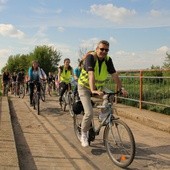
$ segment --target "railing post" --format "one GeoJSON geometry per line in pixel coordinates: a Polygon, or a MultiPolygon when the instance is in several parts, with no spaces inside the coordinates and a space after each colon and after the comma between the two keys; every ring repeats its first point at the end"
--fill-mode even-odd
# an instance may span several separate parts
{"type": "Polygon", "coordinates": [[[143,87],[143,73],[140,69],[140,90],[139,88],[140,92],[139,90],[140,95],[139,102],[139,108],[142,109],[142,101],[143,87]]]}

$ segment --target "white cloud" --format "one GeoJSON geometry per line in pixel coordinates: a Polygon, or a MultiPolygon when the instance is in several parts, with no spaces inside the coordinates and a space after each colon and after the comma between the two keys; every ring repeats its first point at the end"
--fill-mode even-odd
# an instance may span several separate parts
{"type": "Polygon", "coordinates": [[[10,56],[11,50],[12,49],[0,49],[0,71],[1,73],[1,69],[6,65],[8,58],[9,54],[10,56]]]}
{"type": "Polygon", "coordinates": [[[61,27],[61,26],[56,29],[60,32],[64,32],[65,31],[64,27],[61,27]]]}
{"type": "Polygon", "coordinates": [[[134,10],[130,10],[123,7],[119,7],[115,6],[112,4],[102,5],[100,4],[98,5],[95,4],[90,7],[90,12],[95,15],[99,16],[115,23],[121,23],[124,19],[128,19],[127,18],[136,14],[136,11],[134,10]]]}
{"type": "Polygon", "coordinates": [[[21,39],[22,38],[26,35],[21,31],[15,28],[13,25],[9,24],[0,24],[0,34],[4,36],[15,38],[21,39]]]}
{"type": "Polygon", "coordinates": [[[10,50],[8,49],[0,49],[0,58],[1,58],[8,55],[10,52],[10,50]]]}
{"type": "Polygon", "coordinates": [[[89,50],[94,50],[95,49],[97,44],[99,40],[98,38],[93,38],[86,40],[82,40],[80,43],[80,48],[81,48],[89,50]]]}
{"type": "Polygon", "coordinates": [[[170,48],[167,47],[167,46],[163,46],[159,48],[152,51],[134,52],[129,52],[122,50],[118,51],[113,54],[111,54],[114,64],[117,70],[126,70],[133,69],[131,70],[138,69],[144,69],[151,68],[152,65],[157,66],[158,66],[162,67],[166,57],[166,53],[170,48]]]}
{"type": "Polygon", "coordinates": [[[167,46],[163,46],[161,47],[157,49],[156,48],[156,53],[161,54],[166,54],[167,51],[170,50],[170,48],[167,47],[167,46]]]}
{"type": "Polygon", "coordinates": [[[117,42],[117,41],[114,37],[110,37],[109,40],[111,43],[116,44],[117,42]]]}

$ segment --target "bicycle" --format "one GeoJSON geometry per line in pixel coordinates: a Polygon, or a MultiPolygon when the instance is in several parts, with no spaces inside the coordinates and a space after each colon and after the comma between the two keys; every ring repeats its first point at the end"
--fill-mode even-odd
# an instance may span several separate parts
{"type": "Polygon", "coordinates": [[[25,96],[25,87],[24,82],[19,82],[18,85],[19,86],[18,91],[18,95],[20,99],[21,96],[22,100],[25,96]]]}
{"type": "Polygon", "coordinates": [[[53,84],[53,82],[49,82],[51,83],[48,83],[48,94],[51,96],[53,84]]]}
{"type": "MultiPolygon", "coordinates": [[[[88,140],[89,146],[92,141],[94,141],[96,136],[99,135],[101,128],[104,127],[103,140],[104,145],[106,149],[108,155],[114,164],[122,168],[125,168],[130,165],[133,161],[134,160],[136,147],[135,146],[135,140],[131,130],[126,123],[121,120],[119,119],[121,118],[116,117],[114,113],[117,113],[116,107],[114,107],[113,102],[115,95],[119,93],[118,92],[114,93],[115,92],[104,92],[107,96],[108,104],[104,106],[102,105],[94,106],[94,108],[103,109],[107,110],[107,116],[100,122],[98,127],[95,127],[94,120],[95,119],[92,120],[90,129],[88,132],[88,140]]],[[[74,114],[74,130],[77,138],[80,142],[81,136],[81,123],[83,115],[83,110],[82,103],[80,106],[82,107],[78,113],[74,114]]]]}
{"type": "MultiPolygon", "coordinates": [[[[71,108],[71,96],[72,92],[67,90],[66,90],[63,95],[62,97],[62,101],[60,103],[61,109],[64,111],[66,111],[66,108],[68,104],[69,108],[71,108]]],[[[70,109],[69,110],[70,112],[70,109]]]]}
{"type": "Polygon", "coordinates": [[[8,96],[9,88],[9,82],[3,82],[3,96],[6,96],[4,95],[8,96]]]}
{"type": "Polygon", "coordinates": [[[33,90],[34,88],[32,101],[33,105],[33,107],[36,111],[37,108],[37,113],[39,116],[40,112],[40,92],[37,91],[37,86],[38,82],[36,81],[32,82],[34,83],[34,87],[33,90]]]}

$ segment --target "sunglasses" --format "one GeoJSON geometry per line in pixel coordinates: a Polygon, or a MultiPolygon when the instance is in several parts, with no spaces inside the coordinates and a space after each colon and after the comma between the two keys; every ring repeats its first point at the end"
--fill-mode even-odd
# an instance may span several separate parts
{"type": "Polygon", "coordinates": [[[101,51],[104,52],[102,51],[108,52],[109,50],[110,49],[100,48],[101,51]]]}

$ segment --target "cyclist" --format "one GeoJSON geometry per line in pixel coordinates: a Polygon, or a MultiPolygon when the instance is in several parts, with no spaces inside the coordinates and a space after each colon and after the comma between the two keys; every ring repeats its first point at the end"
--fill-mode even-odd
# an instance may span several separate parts
{"type": "Polygon", "coordinates": [[[26,95],[29,91],[29,87],[28,78],[28,72],[25,76],[26,88],[26,95]]]}
{"type": "Polygon", "coordinates": [[[78,91],[77,87],[78,83],[78,79],[80,75],[82,67],[83,67],[83,61],[81,60],[78,65],[78,67],[74,69],[74,82],[73,80],[74,87],[74,91],[73,89],[74,98],[77,94],[78,97],[78,91]]]}
{"type": "Polygon", "coordinates": [[[47,77],[45,73],[42,68],[39,67],[38,61],[33,61],[32,63],[32,67],[29,68],[28,73],[28,80],[30,83],[29,82],[30,94],[30,106],[34,105],[33,104],[32,101],[34,89],[34,82],[36,82],[37,90],[39,92],[40,92],[40,88],[41,84],[40,81],[42,80],[46,80],[47,77]]]}
{"type": "Polygon", "coordinates": [[[47,79],[48,87],[49,89],[50,87],[52,91],[52,87],[55,91],[54,86],[55,82],[55,78],[52,73],[53,72],[49,72],[47,79]]]}
{"type": "Polygon", "coordinates": [[[125,96],[127,93],[123,88],[121,82],[115,69],[112,61],[111,57],[108,56],[109,46],[109,42],[105,41],[107,40],[103,40],[98,43],[95,51],[87,53],[84,59],[84,65],[81,72],[80,76],[78,80],[78,90],[80,99],[83,105],[84,110],[84,114],[81,125],[82,129],[81,142],[82,146],[84,147],[88,146],[88,140],[87,133],[90,128],[91,121],[93,117],[93,110],[91,102],[91,94],[98,94],[99,96],[103,96],[103,94],[102,90],[105,84],[105,81],[108,75],[109,74],[110,74],[117,85],[119,91],[123,91],[122,92],[125,96]]]}
{"type": "Polygon", "coordinates": [[[16,82],[17,76],[16,72],[13,72],[13,75],[11,76],[12,84],[11,93],[14,94],[14,92],[16,89],[16,82]]]}
{"type": "MultiPolygon", "coordinates": [[[[7,84],[9,87],[10,83],[10,74],[6,68],[2,75],[2,87],[3,95],[5,95],[5,90],[7,84]]],[[[9,90],[9,89],[8,88],[8,90],[9,90]]]]}
{"type": "Polygon", "coordinates": [[[17,74],[16,83],[17,81],[17,95],[18,95],[21,83],[22,84],[24,84],[25,78],[25,76],[24,69],[20,69],[22,70],[17,74]]]}
{"type": "Polygon", "coordinates": [[[73,70],[71,66],[70,65],[70,60],[69,58],[65,58],[64,61],[64,65],[60,66],[58,70],[58,74],[59,90],[59,101],[61,106],[62,98],[62,97],[66,90],[71,90],[71,77],[73,77],[73,70]]]}

